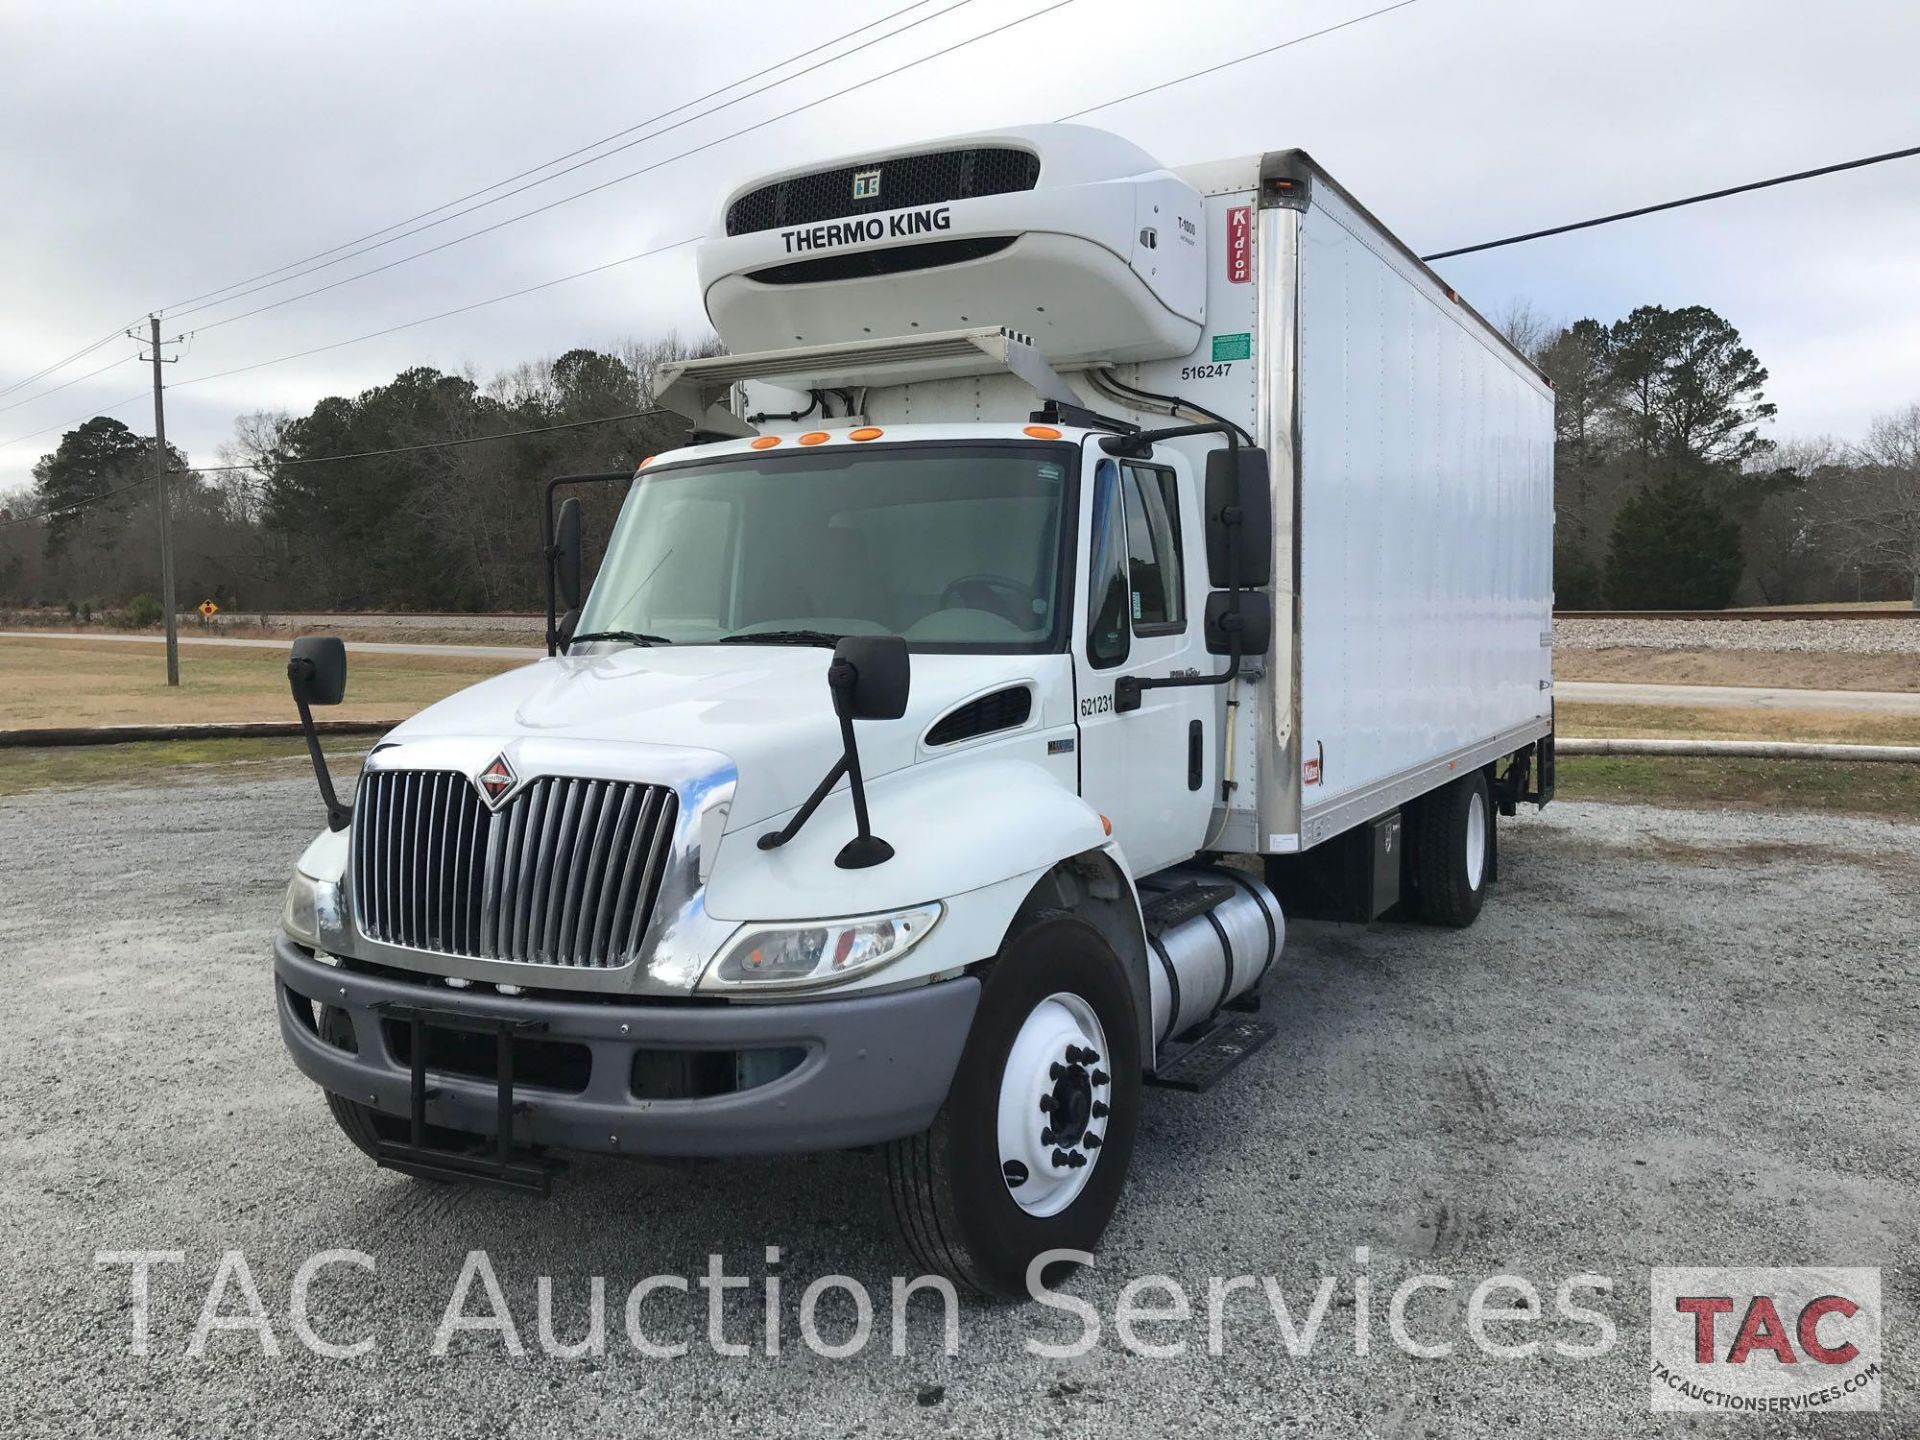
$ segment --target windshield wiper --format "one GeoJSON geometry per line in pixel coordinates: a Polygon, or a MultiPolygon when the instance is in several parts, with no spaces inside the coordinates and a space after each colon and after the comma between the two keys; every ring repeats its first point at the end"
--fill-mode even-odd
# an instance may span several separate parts
{"type": "Polygon", "coordinates": [[[713,643],[720,644],[811,645],[833,646],[846,636],[829,632],[805,629],[791,629],[740,633],[721,637],[713,643]]]}
{"type": "Polygon", "coordinates": [[[670,645],[674,643],[670,638],[629,630],[611,630],[573,635],[568,642],[569,648],[574,644],[598,641],[619,641],[641,646],[670,645]]]}

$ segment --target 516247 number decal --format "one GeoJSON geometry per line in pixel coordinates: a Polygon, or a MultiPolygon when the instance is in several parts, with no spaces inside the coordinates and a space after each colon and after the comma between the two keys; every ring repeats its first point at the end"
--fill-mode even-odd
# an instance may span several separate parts
{"type": "Polygon", "coordinates": [[[1186,380],[1225,378],[1233,368],[1231,363],[1207,363],[1182,367],[1181,378],[1186,380]]]}

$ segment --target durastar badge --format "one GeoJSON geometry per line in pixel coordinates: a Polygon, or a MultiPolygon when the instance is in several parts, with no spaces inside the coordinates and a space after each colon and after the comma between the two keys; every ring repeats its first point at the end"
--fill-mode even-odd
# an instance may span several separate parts
{"type": "Polygon", "coordinates": [[[855,200],[870,200],[879,198],[881,187],[881,170],[876,168],[870,170],[855,172],[852,177],[852,195],[855,200]]]}
{"type": "Polygon", "coordinates": [[[512,791],[517,782],[516,774],[505,756],[501,754],[495,757],[475,780],[491,808],[497,808],[506,795],[512,791]]]}

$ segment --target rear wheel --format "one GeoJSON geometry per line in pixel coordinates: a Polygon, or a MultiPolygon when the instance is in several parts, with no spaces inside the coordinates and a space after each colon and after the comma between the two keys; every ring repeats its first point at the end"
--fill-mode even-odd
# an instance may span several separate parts
{"type": "Polygon", "coordinates": [[[1008,943],[987,974],[981,1001],[948,1099],[929,1131],[888,1146],[886,1164],[897,1217],[906,1243],[922,1266],[983,1294],[1024,1296],[1030,1262],[1045,1250],[1093,1250],[1111,1218],[1129,1170],[1141,1088],[1141,1063],[1131,994],[1115,952],[1094,928],[1062,912],[1045,915],[1008,943]]]}
{"type": "Polygon", "coordinates": [[[1415,808],[1413,861],[1419,918],[1434,924],[1462,927],[1472,924],[1483,904],[1491,870],[1494,836],[1494,812],[1485,775],[1477,770],[1422,798],[1415,808]]]}

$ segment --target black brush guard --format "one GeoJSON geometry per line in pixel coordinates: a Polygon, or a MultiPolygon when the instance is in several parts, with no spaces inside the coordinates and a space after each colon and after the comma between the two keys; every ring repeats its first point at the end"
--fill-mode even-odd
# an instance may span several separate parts
{"type": "Polygon", "coordinates": [[[409,1138],[405,1141],[380,1140],[375,1158],[380,1166],[431,1180],[480,1182],[545,1195],[550,1193],[552,1177],[565,1168],[564,1162],[535,1150],[516,1148],[513,1143],[514,1091],[513,1048],[515,1038],[539,1034],[547,1029],[545,1021],[474,1015],[424,1006],[387,1002],[375,1007],[383,1016],[410,1026],[410,1071],[409,1138]],[[426,1030],[428,1026],[496,1037],[496,1122],[492,1145],[488,1150],[444,1148],[427,1143],[426,1102],[439,1092],[428,1087],[426,1030]]]}

